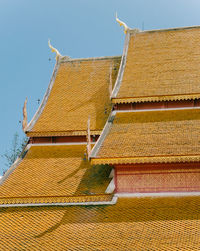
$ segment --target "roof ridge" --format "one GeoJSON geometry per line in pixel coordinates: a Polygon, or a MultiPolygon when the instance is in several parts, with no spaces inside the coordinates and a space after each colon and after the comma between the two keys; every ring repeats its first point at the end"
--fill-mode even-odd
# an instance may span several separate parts
{"type": "MultiPolygon", "coordinates": [[[[138,31],[138,33],[142,33],[155,32],[171,31],[173,30],[177,31],[175,30],[183,30],[187,29],[200,28],[200,25],[196,25],[192,26],[188,26],[180,27],[164,28],[158,29],[147,30],[141,31],[143,30],[138,31]]],[[[132,29],[130,27],[128,31],[131,33],[135,33],[136,29],[132,29]]]]}
{"type": "Polygon", "coordinates": [[[122,55],[117,55],[115,56],[103,56],[97,57],[81,58],[69,58],[68,56],[64,56],[60,57],[59,61],[60,63],[67,62],[83,61],[87,61],[102,60],[107,60],[111,59],[120,58],[121,56],[122,55]]]}

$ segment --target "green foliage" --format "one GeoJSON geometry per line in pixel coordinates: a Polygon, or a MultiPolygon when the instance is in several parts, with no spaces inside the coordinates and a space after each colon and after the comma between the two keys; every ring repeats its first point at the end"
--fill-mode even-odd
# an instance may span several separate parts
{"type": "Polygon", "coordinates": [[[8,167],[9,167],[14,163],[18,156],[20,156],[21,153],[26,145],[28,141],[28,139],[29,138],[25,137],[21,140],[20,141],[18,133],[15,133],[14,135],[10,149],[5,152],[2,156],[5,160],[5,166],[8,167]]]}

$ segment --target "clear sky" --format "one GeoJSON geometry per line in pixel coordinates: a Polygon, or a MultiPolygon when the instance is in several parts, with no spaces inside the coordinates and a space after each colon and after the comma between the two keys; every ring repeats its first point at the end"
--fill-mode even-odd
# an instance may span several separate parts
{"type": "MultiPolygon", "coordinates": [[[[55,62],[55,55],[50,51],[47,42],[50,37],[52,45],[58,49],[62,55],[68,55],[73,58],[104,56],[121,55],[123,50],[124,36],[123,29],[115,21],[115,12],[117,11],[119,18],[126,22],[129,27],[134,28],[138,28],[147,30],[154,29],[200,25],[200,0],[0,0],[0,54],[1,58],[0,63],[0,115],[1,120],[0,141],[0,155],[10,148],[14,133],[18,132],[21,138],[24,136],[19,121],[22,120],[22,109],[25,98],[28,97],[28,120],[30,121],[38,107],[37,99],[41,100],[49,83],[55,62]]],[[[0,176],[4,167],[4,160],[0,157],[0,176]]]]}

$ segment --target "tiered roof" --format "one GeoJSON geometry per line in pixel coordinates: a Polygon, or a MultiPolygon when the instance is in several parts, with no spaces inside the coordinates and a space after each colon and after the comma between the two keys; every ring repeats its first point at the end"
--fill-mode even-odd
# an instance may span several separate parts
{"type": "Polygon", "coordinates": [[[31,147],[23,160],[3,183],[0,188],[0,204],[26,204],[53,203],[82,202],[90,201],[87,196],[92,195],[91,201],[100,200],[106,200],[111,198],[103,195],[110,181],[109,175],[111,171],[111,167],[106,170],[101,168],[100,166],[92,167],[84,155],[86,147],[85,143],[84,145],[73,145],[31,146],[31,147]]]}
{"type": "Polygon", "coordinates": [[[168,110],[154,111],[132,112],[117,112],[109,122],[108,122],[104,132],[93,150],[92,156],[92,163],[97,164],[120,164],[124,163],[128,164],[135,163],[157,163],[184,162],[191,162],[200,161],[200,142],[199,138],[200,132],[200,109],[185,109],[181,110],[168,110]]]}
{"type": "MultiPolygon", "coordinates": [[[[113,203],[113,194],[106,194],[105,192],[111,180],[109,176],[111,171],[111,166],[106,170],[100,166],[92,167],[86,156],[86,142],[77,142],[74,138],[72,143],[66,143],[29,145],[21,158],[14,164],[1,181],[0,194],[0,206],[50,205],[93,204],[104,203],[113,203]]],[[[84,59],[70,59],[67,57],[58,57],[51,81],[48,88],[41,105],[32,120],[26,128],[27,135],[33,137],[87,135],[87,122],[90,117],[90,131],[91,135],[99,135],[108,117],[111,110],[111,104],[110,95],[115,82],[120,62],[120,56],[108,57],[84,59]]]]}
{"type": "Polygon", "coordinates": [[[151,101],[178,100],[200,98],[200,84],[199,80],[200,72],[200,46],[200,26],[193,27],[163,30],[158,30],[139,32],[129,30],[126,36],[126,41],[124,51],[123,59],[115,88],[112,96],[113,103],[125,103],[151,101]]]}
{"type": "MultiPolygon", "coordinates": [[[[200,98],[200,50],[199,46],[200,38],[200,27],[187,27],[175,29],[157,30],[140,32],[136,30],[128,30],[126,37],[124,50],[118,75],[115,86],[112,93],[112,103],[130,103],[158,101],[170,101],[194,99],[200,98]]],[[[199,150],[200,146],[198,138],[199,132],[199,109],[194,110],[161,111],[127,112],[112,112],[102,134],[92,152],[91,156],[93,164],[121,164],[150,163],[187,162],[194,162],[200,160],[199,150]]]]}
{"type": "MultiPolygon", "coordinates": [[[[199,78],[200,74],[200,51],[199,47],[200,33],[200,27],[143,32],[127,29],[124,52],[122,57],[79,59],[74,60],[57,55],[57,61],[51,81],[40,107],[26,129],[27,135],[31,137],[87,135],[87,121],[90,116],[91,135],[101,135],[92,150],[92,164],[105,164],[93,166],[86,158],[86,142],[30,145],[26,149],[21,158],[15,163],[1,180],[0,193],[0,249],[14,250],[18,249],[61,250],[65,249],[78,250],[124,250],[199,250],[200,241],[199,230],[199,204],[200,200],[199,196],[182,197],[146,198],[119,198],[111,192],[107,194],[108,186],[112,178],[112,164],[184,162],[200,161],[199,148],[200,120],[199,109],[187,109],[157,111],[127,112],[112,111],[112,104],[150,101],[179,100],[200,98],[199,78]],[[117,77],[120,60],[120,69],[117,77]]],[[[194,179],[198,184],[198,177],[193,166],[194,179]]]]}
{"type": "Polygon", "coordinates": [[[111,110],[109,87],[110,85],[114,85],[120,62],[120,57],[106,57],[102,58],[80,59],[60,59],[57,63],[49,86],[39,109],[30,123],[27,128],[27,136],[53,136],[76,135],[86,135],[87,123],[88,118],[90,115],[91,125],[91,134],[95,134],[99,135],[106,121],[111,110]]]}
{"type": "Polygon", "coordinates": [[[120,198],[116,204],[111,206],[97,206],[43,207],[21,208],[4,208],[0,209],[0,234],[1,238],[0,245],[0,250],[66,250],[142,250],[199,250],[200,242],[200,213],[199,208],[200,198],[198,197],[160,198],[120,198]]]}

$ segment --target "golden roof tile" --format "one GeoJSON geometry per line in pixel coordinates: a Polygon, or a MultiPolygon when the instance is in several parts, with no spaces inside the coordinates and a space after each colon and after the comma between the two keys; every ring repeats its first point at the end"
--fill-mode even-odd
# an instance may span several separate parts
{"type": "Polygon", "coordinates": [[[52,78],[51,82],[41,106],[31,122],[29,123],[27,131],[27,136],[44,135],[67,135],[75,133],[77,135],[86,135],[88,115],[91,117],[91,133],[95,133],[101,131],[108,117],[111,107],[109,90],[110,74],[112,75],[113,86],[116,77],[120,61],[120,57],[110,57],[110,58],[79,60],[71,60],[58,62],[52,78]]]}
{"type": "Polygon", "coordinates": [[[199,195],[194,197],[154,198],[119,198],[117,204],[110,206],[91,206],[83,207],[73,206],[67,207],[11,208],[0,208],[0,234],[1,238],[0,245],[0,250],[102,250],[136,250],[140,251],[147,250],[156,250],[160,251],[167,250],[199,250],[200,242],[200,212],[199,207],[200,199],[199,195]]]}
{"type": "Polygon", "coordinates": [[[200,142],[199,138],[200,132],[200,109],[186,109],[182,110],[170,110],[156,111],[134,112],[117,112],[110,130],[101,145],[96,144],[93,150],[98,146],[99,148],[96,154],[92,153],[92,164],[100,164],[143,163],[149,163],[162,162],[166,163],[171,162],[181,162],[200,161],[200,142]]]}
{"type": "Polygon", "coordinates": [[[75,203],[79,199],[87,200],[87,197],[83,197],[77,198],[77,196],[88,195],[100,195],[104,193],[110,181],[109,175],[111,170],[106,171],[101,166],[97,166],[97,168],[92,167],[84,155],[86,151],[86,145],[61,145],[59,146],[31,146],[24,158],[16,168],[3,183],[0,187],[0,204],[4,204],[6,203],[11,204],[16,201],[23,203],[37,203],[38,200],[41,203],[51,203],[51,201],[61,202],[64,200],[74,200],[75,203]]]}
{"type": "Polygon", "coordinates": [[[65,203],[66,205],[69,204],[76,204],[95,202],[110,202],[113,198],[113,194],[97,194],[83,195],[79,194],[81,195],[61,196],[33,196],[21,197],[23,196],[17,197],[0,197],[0,205],[16,205],[21,205],[21,207],[24,203],[25,207],[28,203],[28,205],[33,204],[33,206],[36,205],[43,205],[47,206],[48,204],[52,205],[53,204],[61,204],[65,203]]]}
{"type": "Polygon", "coordinates": [[[163,30],[138,32],[128,32],[124,57],[125,57],[123,64],[124,64],[119,73],[121,79],[118,84],[120,87],[118,92],[113,95],[113,103],[155,101],[172,100],[191,99],[200,98],[200,86],[199,82],[200,72],[200,27],[192,27],[188,28],[163,30]]]}

